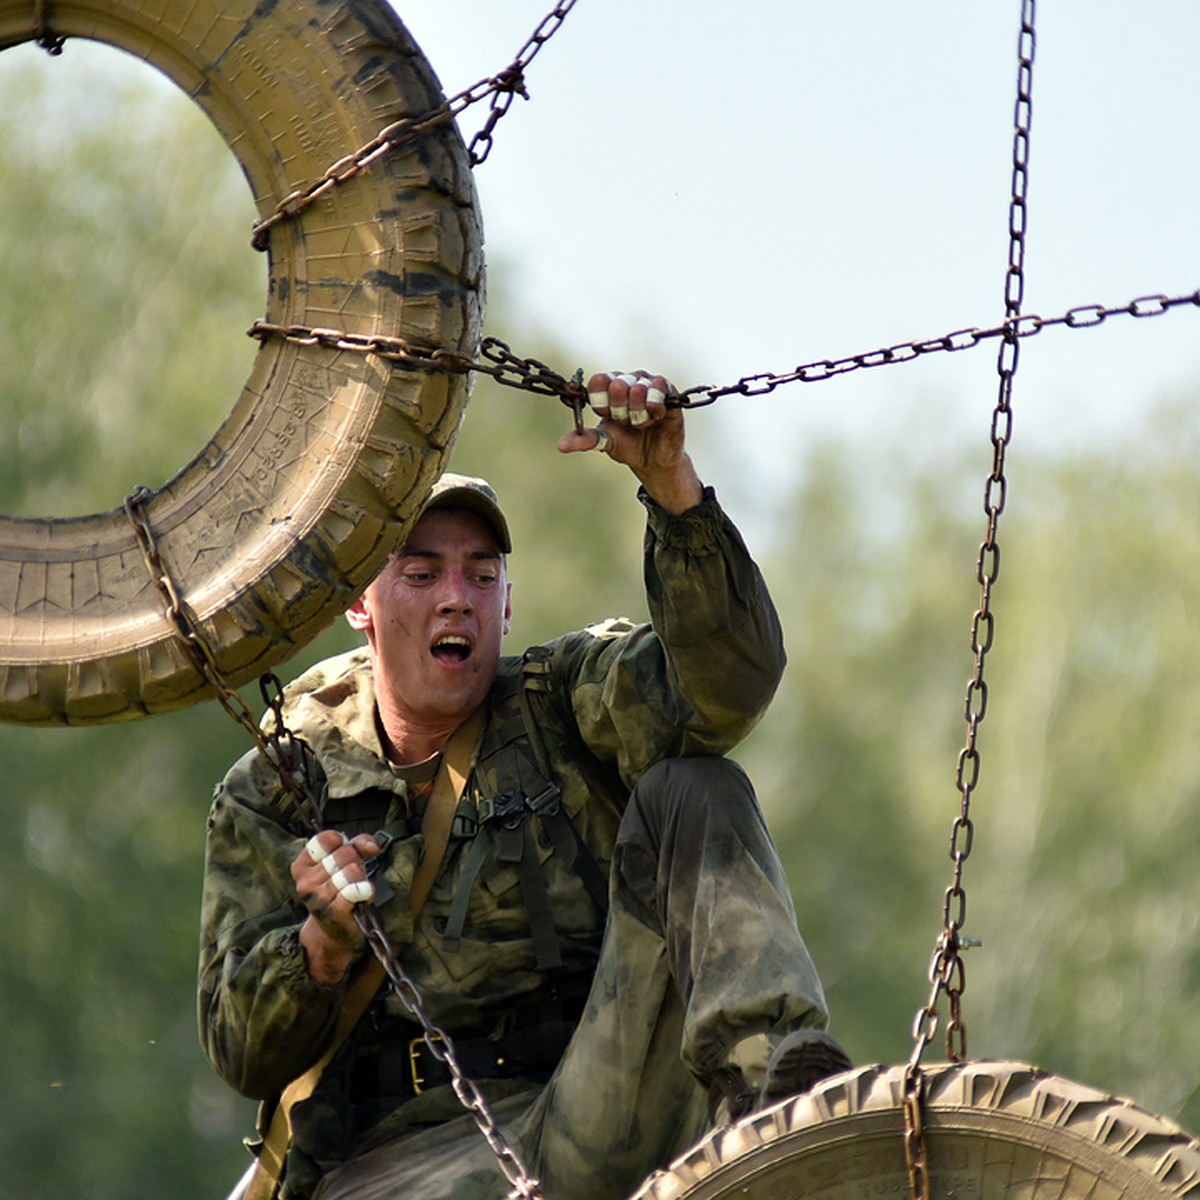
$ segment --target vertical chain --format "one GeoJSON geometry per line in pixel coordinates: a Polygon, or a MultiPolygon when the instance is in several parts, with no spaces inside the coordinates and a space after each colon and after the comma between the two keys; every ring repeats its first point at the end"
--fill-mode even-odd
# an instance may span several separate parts
{"type": "Polygon", "coordinates": [[[946,993],[950,1016],[946,1032],[946,1051],[951,1062],[962,1062],[967,1055],[967,1038],[960,1003],[965,986],[965,970],[961,953],[971,942],[962,936],[968,903],[962,880],[964,864],[972,851],[974,828],[970,812],[971,798],[981,776],[977,734],[987,712],[988,691],[984,676],[986,658],[993,645],[995,626],[991,597],[1000,569],[999,521],[1007,500],[1006,454],[1012,435],[1011,391],[1019,360],[1021,311],[1024,298],[1029,151],[1032,110],[1032,72],[1036,45],[1034,0],[1023,0],[1018,55],[1017,94],[1014,113],[1008,259],[1004,290],[1005,318],[997,359],[998,395],[991,422],[992,466],[983,491],[987,530],[978,552],[976,575],[980,588],[980,604],[971,621],[971,648],[975,660],[964,703],[966,738],[956,763],[956,783],[961,805],[952,825],[949,850],[953,865],[952,880],[943,897],[943,926],[929,967],[930,999],[914,1020],[914,1048],[904,1080],[905,1151],[913,1200],[928,1200],[928,1170],[922,1123],[923,1077],[919,1061],[937,1029],[939,997],[946,993]]]}

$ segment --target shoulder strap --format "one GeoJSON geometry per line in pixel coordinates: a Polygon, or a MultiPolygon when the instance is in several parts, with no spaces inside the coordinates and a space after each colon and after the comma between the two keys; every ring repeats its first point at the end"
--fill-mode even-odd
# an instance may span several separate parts
{"type": "Polygon", "coordinates": [[[445,855],[455,814],[477,759],[486,720],[485,708],[481,706],[452,736],[447,745],[422,824],[425,841],[424,854],[415,871],[410,890],[413,919],[415,924],[431,890],[445,855]]]}
{"type": "MultiPolygon", "coordinates": [[[[382,963],[372,954],[350,986],[342,1003],[334,1036],[327,1050],[311,1068],[284,1089],[265,1133],[252,1178],[242,1196],[242,1200],[273,1200],[282,1176],[287,1149],[291,1139],[290,1114],[292,1107],[312,1094],[324,1070],[367,1009],[387,975],[382,963]]],[[[431,890],[447,849],[452,821],[477,756],[487,714],[482,707],[450,737],[422,823],[426,850],[414,873],[410,894],[414,925],[431,890]]]]}

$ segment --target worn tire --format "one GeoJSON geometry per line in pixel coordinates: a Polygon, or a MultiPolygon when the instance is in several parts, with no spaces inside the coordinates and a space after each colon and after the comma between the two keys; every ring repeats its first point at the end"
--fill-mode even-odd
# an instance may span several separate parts
{"type": "MultiPolygon", "coordinates": [[[[344,610],[383,562],[445,463],[467,401],[465,377],[396,368],[380,358],[271,340],[264,343],[230,416],[200,453],[147,502],[146,510],[161,556],[229,681],[238,686],[288,657],[344,610]]],[[[443,99],[434,73],[385,0],[295,0],[273,6],[244,0],[56,0],[46,8],[55,34],[111,43],[159,68],[205,109],[249,178],[261,217],[399,117],[429,112],[443,99]]],[[[445,126],[380,160],[271,232],[266,321],[395,336],[472,354],[477,343],[483,306],[482,234],[468,157],[456,130],[445,126]]],[[[212,694],[182,649],[122,509],[77,519],[0,518],[0,721],[34,724],[111,722],[178,708],[212,694]]],[[[28,0],[0,0],[0,48],[32,39],[34,5],[28,0]]]]}
{"type": "MultiPolygon", "coordinates": [[[[930,1196],[989,1200],[1038,1197],[1047,1200],[1137,1200],[1200,1194],[1200,1145],[1175,1124],[1130,1103],[1017,1062],[972,1062],[925,1067],[927,1091],[924,1116],[930,1196]]],[[[692,1151],[645,1183],[633,1200],[777,1200],[799,1196],[811,1200],[859,1200],[863,1197],[910,1195],[903,1139],[903,1066],[873,1066],[832,1077],[807,1094],[712,1133],[692,1151]]]]}

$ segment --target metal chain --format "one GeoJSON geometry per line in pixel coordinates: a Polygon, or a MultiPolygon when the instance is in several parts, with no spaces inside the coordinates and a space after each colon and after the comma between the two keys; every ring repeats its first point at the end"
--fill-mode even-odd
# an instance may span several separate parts
{"type": "Polygon", "coordinates": [[[569,380],[540,360],[518,356],[500,338],[488,337],[482,341],[477,359],[442,348],[424,348],[397,336],[351,334],[346,331],[295,324],[284,325],[257,320],[248,331],[249,336],[263,341],[273,338],[304,346],[318,345],[330,349],[375,355],[408,367],[443,371],[452,374],[478,373],[488,375],[502,385],[542,395],[557,396],[574,410],[576,429],[582,429],[582,414],[588,398],[581,368],[569,380]]]}
{"type": "MultiPolygon", "coordinates": [[[[1005,280],[1005,320],[1001,328],[997,364],[999,387],[991,424],[992,468],[985,485],[986,534],[978,552],[976,576],[981,589],[979,606],[971,620],[971,647],[975,662],[963,705],[967,736],[956,763],[956,782],[960,797],[959,812],[952,825],[949,848],[953,866],[951,883],[943,897],[943,926],[929,965],[930,997],[913,1022],[914,1048],[904,1076],[905,1151],[912,1200],[929,1200],[929,1178],[923,1121],[924,1077],[919,1062],[937,1027],[939,998],[946,994],[950,1017],[946,1032],[946,1047],[949,1060],[958,1064],[966,1059],[967,1037],[960,1007],[966,976],[961,952],[974,942],[962,935],[967,908],[962,869],[972,850],[974,831],[969,805],[981,771],[977,732],[986,715],[988,693],[984,675],[985,661],[994,641],[995,621],[991,606],[992,590],[999,573],[1000,553],[997,532],[1007,495],[1006,452],[1012,436],[1011,389],[1019,361],[1025,274],[1029,150],[1032,115],[1032,71],[1036,47],[1035,0],[1023,0],[1018,48],[1017,95],[1014,114],[1008,262],[1005,280]]],[[[1153,315],[1136,300],[1126,309],[1133,315],[1153,315]]],[[[1037,333],[1046,323],[1038,321],[1031,331],[1037,333]]]]}
{"type": "Polygon", "coordinates": [[[428,1014],[419,988],[406,974],[393,953],[375,908],[360,905],[355,907],[355,918],[371,947],[384,965],[394,990],[404,1004],[422,1024],[425,1042],[431,1053],[449,1069],[455,1095],[470,1114],[487,1142],[512,1187],[507,1200],[543,1200],[539,1181],[531,1176],[515,1149],[506,1141],[489,1109],[487,1101],[477,1086],[464,1072],[458,1061],[452,1038],[438,1027],[428,1014]]]}
{"type": "MultiPolygon", "coordinates": [[[[935,352],[955,352],[973,348],[993,339],[1000,339],[1006,353],[1016,357],[1016,340],[1029,338],[1049,328],[1083,329],[1096,327],[1111,317],[1128,315],[1139,319],[1159,316],[1182,306],[1200,307],[1199,290],[1172,297],[1161,293],[1139,297],[1122,304],[1089,304],[1076,306],[1057,316],[1045,318],[1035,314],[1014,315],[1001,324],[990,328],[968,327],[935,338],[906,342],[841,358],[813,360],[780,374],[759,373],[744,376],[728,386],[700,385],[678,392],[667,401],[668,407],[702,408],[732,394],[748,397],[768,394],[783,384],[819,382],[858,370],[907,362],[935,352]]],[[[447,349],[423,347],[397,336],[355,334],[336,329],[293,324],[284,325],[258,320],[250,328],[247,335],[263,341],[274,337],[291,343],[374,355],[412,367],[462,374],[473,372],[488,375],[502,385],[560,399],[578,413],[587,399],[580,370],[569,379],[538,359],[519,357],[501,338],[484,338],[477,359],[447,349]]],[[[1006,281],[1006,288],[1018,286],[1006,281]]]]}
{"type": "Polygon", "coordinates": [[[446,100],[434,110],[417,116],[401,118],[384,127],[366,144],[330,165],[316,181],[285,196],[270,214],[253,224],[251,243],[256,250],[264,250],[268,244],[270,230],[282,222],[295,219],[327,192],[353,178],[379,159],[431,129],[450,123],[464,110],[487,97],[492,96],[492,107],[486,122],[469,144],[472,167],[484,161],[492,149],[494,128],[510,107],[514,92],[528,99],[523,73],[543,46],[559,29],[577,0],[562,0],[540,23],[509,65],[497,74],[483,79],[446,100]]]}
{"type": "Polygon", "coordinates": [[[904,1148],[911,1196],[916,1200],[924,1200],[928,1195],[928,1157],[924,1134],[924,1111],[925,1077],[919,1065],[910,1063],[906,1069],[903,1081],[902,1110],[904,1121],[904,1148]]]}
{"type": "Polygon", "coordinates": [[[210,644],[199,627],[196,617],[183,600],[171,575],[162,560],[145,508],[152,492],[141,485],[125,499],[124,508],[133,528],[150,576],[163,598],[165,614],[191,663],[214,691],[217,699],[228,714],[246,729],[259,750],[279,774],[286,792],[304,819],[311,825],[319,813],[295,772],[301,756],[281,720],[282,689],[276,676],[265,674],[259,682],[264,702],[275,712],[277,719],[271,733],[266,733],[243,698],[227,685],[210,644]]]}
{"type": "MultiPolygon", "coordinates": [[[[273,717],[268,732],[263,729],[239,694],[227,685],[211,647],[163,561],[145,507],[152,493],[140,486],[125,499],[125,512],[133,527],[149,573],[164,600],[165,613],[191,662],[214,690],[223,708],[248,731],[260,752],[275,771],[283,788],[310,832],[318,832],[325,826],[310,769],[311,757],[287,727],[283,712],[283,691],[277,676],[267,673],[260,680],[260,692],[273,717]]],[[[542,1200],[540,1184],[528,1171],[516,1150],[507,1142],[477,1085],[465,1075],[458,1061],[451,1037],[429,1017],[418,988],[403,969],[385,932],[377,910],[367,905],[356,905],[353,916],[402,1003],[420,1022],[430,1052],[448,1067],[454,1093],[473,1118],[512,1187],[508,1200],[542,1200]]]]}
{"type": "Polygon", "coordinates": [[[468,148],[472,166],[478,166],[486,160],[493,146],[493,132],[497,123],[509,111],[514,93],[528,99],[523,77],[525,71],[547,41],[554,37],[577,0],[564,0],[544,17],[509,65],[496,79],[508,78],[513,81],[511,85],[496,88],[493,92],[489,115],[484,125],[473,137],[468,148]]]}
{"type": "Polygon", "coordinates": [[[965,976],[959,949],[966,948],[961,933],[966,917],[966,894],[962,884],[963,867],[972,850],[974,828],[970,815],[970,800],[980,776],[980,758],[977,745],[978,731],[986,715],[988,694],[984,676],[985,660],[994,642],[995,620],[991,607],[992,591],[999,573],[1000,549],[997,537],[999,520],[1006,503],[1007,483],[1005,468],[1006,451],[1012,435],[1011,395],[1020,349],[1018,322],[1023,295],[1032,67],[1035,47],[1034,0],[1023,0],[1013,155],[1013,191],[1010,207],[1010,244],[1005,286],[1006,319],[997,362],[999,389],[991,427],[993,465],[985,484],[984,507],[987,518],[986,535],[978,551],[976,576],[981,589],[979,606],[971,621],[971,646],[975,663],[965,696],[966,741],[957,759],[956,778],[961,808],[952,825],[949,851],[953,864],[952,881],[943,898],[943,929],[930,965],[931,994],[929,1004],[918,1013],[914,1026],[915,1047],[911,1062],[917,1065],[937,1026],[937,998],[944,991],[950,1000],[951,1021],[945,1038],[950,1061],[961,1062],[966,1056],[966,1031],[961,1019],[960,1002],[965,976]]]}

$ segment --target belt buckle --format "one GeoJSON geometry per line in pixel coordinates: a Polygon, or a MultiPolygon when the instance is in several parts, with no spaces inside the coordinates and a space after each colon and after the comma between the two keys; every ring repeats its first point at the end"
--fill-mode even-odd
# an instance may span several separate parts
{"type": "Polygon", "coordinates": [[[414,1095],[421,1095],[427,1082],[422,1075],[420,1069],[420,1058],[423,1047],[432,1042],[442,1043],[444,1039],[439,1035],[431,1033],[428,1037],[420,1036],[412,1039],[409,1043],[408,1052],[410,1072],[414,1095]]]}

